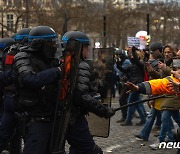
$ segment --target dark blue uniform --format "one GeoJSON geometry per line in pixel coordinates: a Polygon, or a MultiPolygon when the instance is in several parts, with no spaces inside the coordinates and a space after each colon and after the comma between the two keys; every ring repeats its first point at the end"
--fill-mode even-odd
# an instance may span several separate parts
{"type": "Polygon", "coordinates": [[[5,84],[1,84],[1,89],[3,89],[4,99],[3,97],[2,106],[2,118],[0,128],[0,152],[3,151],[3,150],[10,140],[12,139],[11,143],[12,142],[13,142],[10,147],[10,151],[14,154],[18,154],[20,153],[19,150],[20,150],[19,145],[18,139],[14,137],[15,133],[17,136],[17,130],[15,129],[17,125],[18,120],[19,117],[16,115],[15,110],[15,102],[17,98],[17,92],[14,83],[14,78],[12,70],[12,65],[14,57],[14,56],[18,51],[18,47],[20,47],[19,45],[15,45],[12,47],[16,47],[17,50],[13,50],[15,49],[11,47],[12,50],[8,47],[4,49],[2,59],[2,70],[4,71],[3,75],[4,73],[6,80],[7,81],[3,83],[5,84]],[[15,142],[12,141],[15,140],[15,142]]]}
{"type": "MultiPolygon", "coordinates": [[[[0,48],[2,51],[0,54],[1,63],[0,66],[1,70],[5,72],[1,74],[2,80],[0,81],[5,81],[0,85],[0,97],[3,98],[1,102],[1,108],[2,118],[0,128],[0,153],[4,148],[5,146],[8,142],[14,135],[14,129],[16,126],[18,118],[15,114],[15,96],[17,96],[17,93],[14,85],[13,84],[13,73],[11,72],[12,68],[12,64],[14,57],[14,55],[18,52],[20,47],[22,47],[22,44],[20,43],[13,45],[15,43],[15,39],[17,40],[16,35],[15,38],[8,38],[4,38],[0,40],[0,48]]],[[[10,151],[14,154],[20,154],[19,149],[20,151],[19,144],[17,147],[18,141],[16,137],[15,141],[11,145],[10,151]]],[[[28,32],[31,30],[26,28],[26,31],[22,30],[17,33],[18,35],[18,42],[22,41],[28,34],[28,32]],[[26,36],[23,34],[27,34],[26,36]]]]}
{"type": "Polygon", "coordinates": [[[73,126],[74,127],[70,127],[67,133],[67,138],[68,144],[70,144],[71,145],[70,150],[70,154],[101,154],[97,152],[100,152],[101,150],[95,143],[91,134],[90,133],[87,120],[86,119],[83,115],[79,117],[73,126]]]}
{"type": "MultiPolygon", "coordinates": [[[[74,119],[74,125],[70,126],[67,133],[67,140],[70,145],[71,145],[70,150],[70,154],[101,154],[103,153],[101,149],[95,143],[91,134],[90,133],[87,120],[86,120],[85,116],[88,112],[92,112],[98,116],[108,118],[114,115],[115,112],[109,107],[102,105],[102,103],[91,96],[91,79],[90,66],[84,61],[87,57],[88,47],[90,43],[89,39],[86,34],[83,33],[78,31],[70,31],[66,33],[65,33],[63,37],[62,38],[63,42],[66,46],[66,47],[68,51],[68,42],[72,39],[74,39],[82,43],[82,50],[80,58],[81,58],[81,61],[79,65],[78,74],[75,91],[74,94],[73,102],[74,108],[74,117],[72,112],[72,116],[74,119]]],[[[105,94],[103,90],[102,89],[103,93],[101,94],[105,94]]],[[[100,96],[104,97],[103,95],[100,96]]]]}
{"type": "Polygon", "coordinates": [[[92,136],[89,130],[87,119],[86,120],[85,115],[89,112],[91,112],[101,117],[103,117],[107,118],[113,115],[114,113],[110,108],[103,105],[97,100],[91,96],[90,81],[91,83],[90,76],[91,76],[90,69],[89,65],[85,62],[81,61],[79,65],[79,71],[76,85],[74,97],[74,101],[73,102],[76,114],[79,112],[79,116],[75,119],[75,122],[73,126],[69,127],[69,129],[67,133],[67,140],[70,145],[71,145],[70,150],[70,154],[101,154],[103,153],[101,149],[96,145],[92,136]]]}
{"type": "MultiPolygon", "coordinates": [[[[49,143],[51,135],[52,127],[52,115],[46,116],[43,117],[44,113],[42,113],[42,117],[41,117],[41,113],[35,113],[33,112],[35,111],[31,111],[33,115],[32,118],[30,114],[30,118],[29,125],[27,132],[27,134],[25,138],[25,143],[24,154],[45,154],[49,152],[49,143]],[[48,119],[42,119],[40,118],[47,118],[48,119]]],[[[51,83],[55,80],[58,79],[59,74],[57,69],[56,68],[52,68],[38,73],[34,75],[30,75],[26,76],[23,80],[23,85],[25,85],[30,88],[38,88],[51,83]]],[[[49,103],[53,103],[53,101],[51,102],[47,102],[49,103]]],[[[55,100],[56,98],[58,96],[55,96],[55,100]]]]}
{"type": "MultiPolygon", "coordinates": [[[[3,101],[4,99],[3,106],[4,108],[1,120],[0,129],[0,153],[4,148],[4,147],[8,142],[10,137],[12,137],[13,131],[14,128],[16,123],[16,119],[14,115],[14,111],[15,109],[13,100],[11,94],[5,92],[3,101]]],[[[0,75],[0,82],[1,88],[3,88],[11,84],[12,84],[13,80],[12,73],[10,72],[1,72],[0,75]]]]}
{"type": "Polygon", "coordinates": [[[42,60],[34,55],[25,52],[20,52],[15,57],[15,62],[14,66],[18,81],[19,104],[16,104],[25,110],[28,114],[28,122],[27,133],[25,137],[25,141],[24,154],[44,154],[49,153],[49,145],[52,129],[52,125],[55,108],[55,104],[57,99],[58,87],[58,80],[60,77],[60,69],[51,67],[51,62],[47,63],[42,60]]]}
{"type": "MultiPolygon", "coordinates": [[[[12,38],[2,38],[0,41],[0,71],[5,71],[4,68],[4,62],[5,64],[4,60],[5,62],[4,56],[5,58],[4,53],[8,51],[10,45],[14,43],[16,41],[12,38]]],[[[3,85],[0,85],[0,120],[1,122],[2,115],[4,111],[4,107],[3,103],[4,105],[3,101],[4,89],[3,85]]],[[[4,81],[4,74],[7,78],[6,74],[1,73],[0,76],[1,79],[0,80],[3,81],[4,81]]]]}
{"type": "MultiPolygon", "coordinates": [[[[16,90],[10,91],[11,90],[6,91],[4,101],[4,111],[0,127],[0,151],[2,152],[5,146],[13,136],[14,132],[15,134],[15,129],[17,125],[18,120],[19,120],[15,112],[19,112],[19,106],[21,109],[21,113],[22,111],[22,106],[18,103],[19,101],[19,97],[18,99],[16,95],[18,92],[17,88],[18,90],[19,88],[17,83],[16,83],[17,87],[13,87],[17,89],[16,90]]],[[[22,83],[22,84],[27,86],[27,88],[32,90],[32,92],[30,91],[28,92],[33,93],[34,88],[35,89],[41,87],[50,83],[53,81],[58,79],[59,75],[59,69],[55,68],[51,68],[53,69],[48,69],[43,71],[36,74],[30,74],[24,77],[22,83]]],[[[40,146],[43,142],[44,144],[46,140],[43,138],[47,136],[41,133],[43,133],[43,129],[42,128],[41,130],[41,126],[49,131],[48,140],[50,135],[51,130],[49,129],[52,125],[52,124],[53,123],[49,122],[45,124],[46,126],[43,126],[44,124],[38,124],[38,128],[36,125],[33,129],[29,129],[28,133],[32,134],[33,131],[37,129],[40,128],[39,130],[37,130],[38,134],[38,135],[42,136],[39,138],[38,136],[38,139],[43,139],[43,141],[41,144],[37,144],[38,149],[41,149],[45,147],[43,144],[41,148],[40,146]],[[48,127],[47,125],[49,125],[49,128],[48,127]]],[[[12,84],[14,82],[18,82],[15,76],[13,77],[11,72],[7,72],[5,73],[1,72],[0,77],[0,81],[2,81],[1,86],[5,87],[12,84]]],[[[25,137],[26,145],[30,144],[30,140],[34,137],[31,135],[27,134],[26,139],[25,137]]],[[[30,147],[25,145],[25,151],[32,152],[32,148],[31,150],[27,149],[26,151],[26,147],[30,147]]],[[[32,126],[35,124],[35,121],[29,121],[29,123],[33,123],[32,126]]],[[[47,134],[46,130],[45,129],[45,134],[47,134]]],[[[54,92],[53,90],[52,93],[54,92]]],[[[34,138],[33,141],[34,143],[34,138]]]]}

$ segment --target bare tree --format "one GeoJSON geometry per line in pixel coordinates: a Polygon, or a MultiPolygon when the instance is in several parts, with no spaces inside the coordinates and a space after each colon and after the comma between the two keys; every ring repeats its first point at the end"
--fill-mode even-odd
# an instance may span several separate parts
{"type": "MultiPolygon", "coordinates": [[[[88,34],[94,41],[98,40],[102,43],[105,36],[110,47],[113,43],[115,46],[124,48],[127,40],[127,36],[135,36],[136,33],[141,30],[146,30],[146,23],[147,5],[142,4],[139,8],[134,9],[128,8],[124,8],[123,4],[114,0],[104,0],[105,4],[101,3],[93,3],[87,0],[50,0],[44,4],[44,1],[39,0],[37,1],[33,0],[29,2],[29,13],[28,17],[30,27],[41,25],[46,25],[50,26],[56,30],[59,34],[63,35],[67,31],[73,30],[77,30],[82,31],[88,34]],[[104,16],[106,17],[106,21],[104,21],[104,16]]],[[[180,15],[179,17],[180,8],[175,1],[170,3],[150,3],[150,33],[152,41],[156,41],[164,43],[164,44],[171,43],[178,45],[180,37],[180,15]]],[[[26,20],[25,11],[25,7],[20,1],[16,1],[16,4],[13,6],[9,6],[5,8],[4,12],[12,12],[15,16],[15,20],[14,27],[10,29],[5,24],[0,23],[3,27],[7,29],[7,34],[11,32],[15,32],[22,27],[26,20]]]]}
{"type": "Polygon", "coordinates": [[[5,31],[5,35],[4,35],[5,37],[8,36],[13,33],[16,33],[19,27],[20,22],[22,22],[22,18],[24,13],[24,11],[21,6],[22,6],[21,2],[19,0],[18,3],[16,1],[15,5],[11,6],[13,5],[8,5],[6,6],[5,4],[3,11],[3,17],[4,19],[4,15],[13,14],[14,16],[13,15],[14,22],[13,27],[9,27],[3,20],[3,24],[1,20],[0,24],[2,27],[3,25],[3,28],[7,29],[3,31],[5,31]]]}
{"type": "Polygon", "coordinates": [[[153,5],[152,4],[151,12],[151,16],[152,20],[151,21],[152,29],[151,34],[153,42],[154,41],[158,41],[163,43],[164,44],[172,43],[178,45],[177,42],[178,42],[177,39],[179,40],[180,36],[179,35],[179,26],[180,18],[179,14],[180,10],[180,7],[178,7],[177,3],[173,2],[165,4],[166,3],[157,3],[153,5]]]}

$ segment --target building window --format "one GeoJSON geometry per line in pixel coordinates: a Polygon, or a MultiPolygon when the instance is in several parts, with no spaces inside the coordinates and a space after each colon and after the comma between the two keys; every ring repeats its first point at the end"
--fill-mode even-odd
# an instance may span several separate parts
{"type": "Polygon", "coordinates": [[[12,0],[8,0],[8,6],[12,6],[12,0]]]}
{"type": "Polygon", "coordinates": [[[7,29],[13,29],[13,14],[7,14],[7,29]]]}
{"type": "Polygon", "coordinates": [[[7,3],[7,0],[4,0],[3,2],[3,6],[4,4],[6,7],[7,3]]]}
{"type": "Polygon", "coordinates": [[[3,5],[8,6],[12,6],[12,0],[3,0],[3,5]]]}
{"type": "Polygon", "coordinates": [[[136,4],[136,7],[139,8],[140,8],[140,4],[136,4]]]}

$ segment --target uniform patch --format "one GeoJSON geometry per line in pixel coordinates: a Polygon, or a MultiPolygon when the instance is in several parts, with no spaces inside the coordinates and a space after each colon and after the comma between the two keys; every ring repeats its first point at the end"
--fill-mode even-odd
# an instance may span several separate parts
{"type": "Polygon", "coordinates": [[[14,59],[14,55],[6,55],[5,64],[11,65],[12,64],[14,59]]]}

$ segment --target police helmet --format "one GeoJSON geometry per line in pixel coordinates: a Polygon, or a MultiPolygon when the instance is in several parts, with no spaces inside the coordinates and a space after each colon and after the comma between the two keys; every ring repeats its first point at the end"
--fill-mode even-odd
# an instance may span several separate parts
{"type": "Polygon", "coordinates": [[[50,39],[57,38],[57,34],[55,32],[51,27],[45,26],[38,26],[36,27],[35,27],[30,31],[29,35],[29,39],[30,43],[33,39],[50,39]]]}
{"type": "Polygon", "coordinates": [[[22,41],[25,39],[27,39],[29,35],[29,33],[31,29],[29,28],[24,28],[22,29],[16,33],[15,37],[15,41],[21,42],[22,41]]]}
{"type": "Polygon", "coordinates": [[[15,44],[15,40],[12,38],[4,38],[0,39],[0,49],[3,50],[7,47],[13,44],[14,42],[15,44]]]}
{"type": "Polygon", "coordinates": [[[92,52],[93,54],[92,49],[92,47],[90,45],[90,41],[88,37],[85,33],[78,31],[70,31],[66,33],[65,33],[62,38],[64,48],[65,46],[65,49],[68,41],[68,40],[72,40],[70,39],[78,41],[81,43],[82,43],[83,47],[88,47],[88,50],[86,51],[88,51],[86,55],[82,54],[84,53],[82,51],[80,57],[83,59],[92,59],[92,52]]]}
{"type": "Polygon", "coordinates": [[[56,33],[51,27],[47,26],[38,26],[36,27],[35,27],[30,31],[28,40],[31,44],[31,47],[41,49],[43,53],[46,58],[54,58],[54,54],[59,55],[60,57],[61,53],[61,48],[60,41],[56,33]]]}
{"type": "Polygon", "coordinates": [[[16,33],[15,33],[10,36],[10,37],[14,39],[15,41],[16,33]]]}
{"type": "Polygon", "coordinates": [[[66,44],[69,39],[73,39],[81,42],[82,43],[84,44],[82,45],[89,45],[90,43],[90,41],[86,34],[82,32],[78,31],[70,31],[66,33],[65,33],[62,38],[63,43],[66,44]]]}

